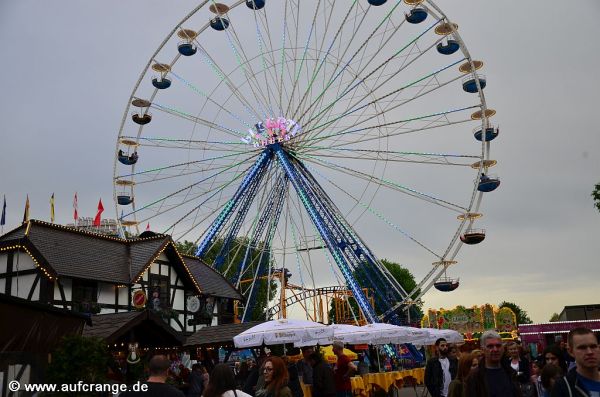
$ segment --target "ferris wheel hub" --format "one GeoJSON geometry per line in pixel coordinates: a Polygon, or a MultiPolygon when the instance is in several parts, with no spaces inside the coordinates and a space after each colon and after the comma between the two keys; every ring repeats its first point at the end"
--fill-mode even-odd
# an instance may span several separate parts
{"type": "Polygon", "coordinates": [[[241,138],[243,142],[256,148],[259,147],[265,147],[277,143],[284,144],[303,132],[300,125],[292,119],[288,119],[284,117],[278,117],[276,118],[267,118],[263,121],[260,121],[254,125],[254,128],[249,129],[246,137],[241,138]]]}

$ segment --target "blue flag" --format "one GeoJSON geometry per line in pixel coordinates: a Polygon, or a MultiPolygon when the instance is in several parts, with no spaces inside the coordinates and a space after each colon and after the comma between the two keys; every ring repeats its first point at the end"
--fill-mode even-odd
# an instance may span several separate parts
{"type": "Polygon", "coordinates": [[[6,199],[4,194],[4,199],[2,213],[0,220],[0,226],[2,226],[6,224],[6,199]]]}

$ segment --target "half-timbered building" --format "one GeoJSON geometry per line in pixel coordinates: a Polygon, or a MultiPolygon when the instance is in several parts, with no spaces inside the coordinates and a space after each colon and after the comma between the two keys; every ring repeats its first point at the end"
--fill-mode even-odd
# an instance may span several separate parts
{"type": "Polygon", "coordinates": [[[122,239],[35,220],[31,220],[0,237],[0,293],[50,305],[80,313],[99,315],[147,310],[158,316],[176,331],[188,335],[207,325],[216,325],[234,322],[234,301],[243,299],[238,291],[219,274],[196,258],[180,255],[170,235],[154,234],[140,238],[122,239]]]}

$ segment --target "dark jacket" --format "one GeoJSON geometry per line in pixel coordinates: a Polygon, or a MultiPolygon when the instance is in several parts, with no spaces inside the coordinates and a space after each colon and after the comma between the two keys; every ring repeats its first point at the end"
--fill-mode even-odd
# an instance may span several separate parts
{"type": "Polygon", "coordinates": [[[576,368],[574,368],[568,372],[567,375],[557,381],[552,389],[551,393],[551,397],[589,397],[588,393],[580,383],[577,378],[576,368]]]}
{"type": "MultiPolygon", "coordinates": [[[[441,364],[438,357],[434,357],[427,361],[425,372],[424,382],[429,392],[432,397],[440,397],[444,382],[444,376],[441,364]]],[[[455,380],[457,373],[458,363],[456,359],[448,358],[450,364],[449,369],[451,376],[451,380],[455,380]]]]}
{"type": "Polygon", "coordinates": [[[288,376],[289,374],[288,386],[292,393],[293,397],[303,397],[303,392],[300,384],[297,367],[293,363],[288,366],[288,376]]]}
{"type": "MultiPolygon", "coordinates": [[[[479,366],[471,371],[465,382],[466,397],[489,397],[489,392],[486,377],[486,373],[485,360],[481,360],[479,366]]],[[[518,382],[516,378],[516,374],[509,365],[509,368],[503,363],[502,367],[503,372],[510,381],[513,391],[511,396],[504,396],[507,397],[520,397],[522,396],[518,382]]]]}
{"type": "MultiPolygon", "coordinates": [[[[531,378],[530,363],[525,357],[521,357],[519,362],[519,366],[517,378],[518,381],[523,384],[531,382],[531,378]]],[[[510,367],[512,370],[511,363],[511,358],[506,357],[504,365],[510,367]]]]}
{"type": "Polygon", "coordinates": [[[336,395],[336,391],[334,373],[332,368],[323,361],[321,361],[313,366],[313,380],[312,397],[332,397],[336,395]]]}

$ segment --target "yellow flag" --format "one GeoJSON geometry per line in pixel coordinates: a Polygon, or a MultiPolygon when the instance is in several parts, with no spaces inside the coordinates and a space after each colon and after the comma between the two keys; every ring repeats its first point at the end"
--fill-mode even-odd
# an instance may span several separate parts
{"type": "Polygon", "coordinates": [[[50,214],[51,223],[54,223],[55,219],[55,210],[54,206],[55,202],[54,193],[53,193],[50,199],[50,208],[51,216],[50,214]]]}
{"type": "Polygon", "coordinates": [[[23,218],[23,223],[25,223],[29,221],[29,215],[30,205],[28,195],[27,196],[24,213],[23,218]]]}

